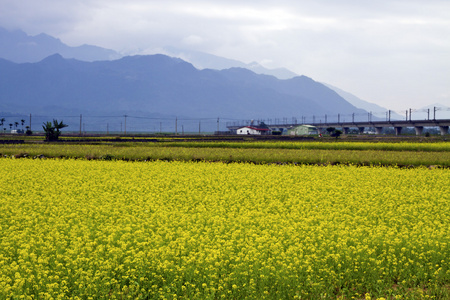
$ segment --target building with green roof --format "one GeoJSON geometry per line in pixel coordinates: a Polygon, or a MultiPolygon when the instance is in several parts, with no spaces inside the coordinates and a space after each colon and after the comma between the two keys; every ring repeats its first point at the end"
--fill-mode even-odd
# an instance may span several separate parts
{"type": "Polygon", "coordinates": [[[319,133],[317,127],[310,125],[299,125],[288,129],[287,134],[290,135],[315,135],[319,133]]]}

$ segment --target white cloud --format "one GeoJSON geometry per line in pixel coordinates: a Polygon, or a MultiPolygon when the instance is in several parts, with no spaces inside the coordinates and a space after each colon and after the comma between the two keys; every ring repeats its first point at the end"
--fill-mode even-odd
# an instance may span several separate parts
{"type": "Polygon", "coordinates": [[[197,46],[202,44],[204,39],[199,36],[195,35],[190,35],[182,39],[182,43],[188,46],[197,46]]]}

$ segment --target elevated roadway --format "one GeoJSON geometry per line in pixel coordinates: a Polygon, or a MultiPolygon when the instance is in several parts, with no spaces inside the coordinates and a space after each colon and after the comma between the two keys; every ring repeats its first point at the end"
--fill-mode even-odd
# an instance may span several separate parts
{"type": "MultiPolygon", "coordinates": [[[[351,128],[357,128],[360,133],[364,132],[366,128],[375,128],[375,134],[382,134],[383,128],[394,128],[396,135],[400,135],[403,128],[408,127],[412,127],[415,129],[416,135],[421,135],[423,131],[424,127],[439,127],[441,135],[445,135],[448,134],[450,123],[450,119],[434,119],[432,120],[401,120],[379,121],[351,122],[330,122],[308,123],[308,125],[312,125],[318,128],[320,132],[326,132],[326,129],[330,127],[338,128],[342,129],[343,133],[347,135],[351,128]]],[[[303,124],[267,124],[268,127],[273,130],[286,130],[303,124]]],[[[244,126],[233,125],[227,126],[230,131],[234,132],[239,128],[244,126]]]]}

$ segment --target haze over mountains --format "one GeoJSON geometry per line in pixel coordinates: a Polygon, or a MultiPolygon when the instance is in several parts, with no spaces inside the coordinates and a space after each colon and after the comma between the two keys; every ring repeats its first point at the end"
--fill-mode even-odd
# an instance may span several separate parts
{"type": "Polygon", "coordinates": [[[55,54],[37,63],[16,64],[5,60],[0,60],[0,94],[1,110],[49,112],[50,110],[80,112],[84,110],[108,113],[124,113],[134,111],[167,115],[181,115],[199,118],[217,116],[229,118],[278,118],[304,115],[346,113],[365,113],[347,102],[333,91],[305,76],[301,76],[286,80],[280,80],[272,76],[259,75],[242,68],[233,68],[219,71],[209,69],[199,70],[183,60],[162,55],[132,56],[110,61],[84,62],[72,59],[64,59],[60,54],[55,54]]]}
{"type": "MultiPolygon", "coordinates": [[[[60,40],[43,33],[36,36],[30,36],[21,30],[9,31],[0,27],[0,57],[17,63],[34,62],[38,62],[49,56],[57,53],[66,58],[74,58],[83,61],[111,60],[118,59],[124,56],[116,51],[95,46],[88,45],[84,45],[77,47],[71,47],[64,44],[60,40]]],[[[255,62],[248,64],[235,60],[225,58],[197,51],[193,51],[167,46],[151,52],[144,50],[145,54],[164,54],[173,57],[177,57],[189,62],[199,69],[203,69],[207,68],[220,70],[235,67],[245,68],[259,74],[272,75],[280,79],[289,79],[299,75],[284,68],[274,69],[268,69],[255,62]]]]}
{"type": "Polygon", "coordinates": [[[174,57],[177,57],[189,62],[199,69],[205,69],[205,68],[221,70],[236,67],[248,69],[258,74],[272,75],[280,79],[290,79],[299,75],[285,68],[269,69],[264,67],[256,62],[248,63],[244,63],[239,61],[218,56],[202,52],[183,49],[179,49],[174,47],[164,47],[158,50],[163,54],[174,57]]]}
{"type": "MultiPolygon", "coordinates": [[[[355,121],[359,119],[367,120],[367,110],[359,109],[349,102],[341,90],[341,96],[331,88],[304,76],[298,76],[286,69],[269,70],[255,63],[247,64],[199,52],[188,51],[167,47],[164,52],[193,62],[193,65],[181,59],[159,54],[123,57],[115,51],[93,46],[68,47],[59,40],[45,34],[32,37],[21,31],[0,30],[0,111],[14,113],[57,114],[66,113],[127,114],[131,112],[147,116],[184,116],[194,118],[219,117],[233,119],[295,118],[317,116],[317,121],[327,114],[329,122],[341,114],[349,120],[351,115],[355,113],[355,121]]],[[[364,101],[354,98],[353,103],[363,106],[364,101]]]]}
{"type": "Polygon", "coordinates": [[[43,33],[35,36],[30,36],[20,30],[10,31],[0,27],[0,57],[17,63],[34,62],[38,62],[47,57],[53,54],[58,53],[66,58],[75,58],[84,61],[109,60],[121,58],[121,55],[115,51],[95,46],[88,45],[84,45],[77,47],[71,47],[64,44],[58,39],[43,33]]]}

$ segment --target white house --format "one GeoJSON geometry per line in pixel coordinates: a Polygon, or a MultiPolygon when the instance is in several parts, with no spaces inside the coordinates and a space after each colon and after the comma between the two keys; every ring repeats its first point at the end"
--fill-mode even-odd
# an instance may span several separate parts
{"type": "Polygon", "coordinates": [[[246,126],[237,129],[237,134],[242,135],[263,135],[270,134],[270,129],[266,128],[262,128],[251,126],[246,126]]]}

